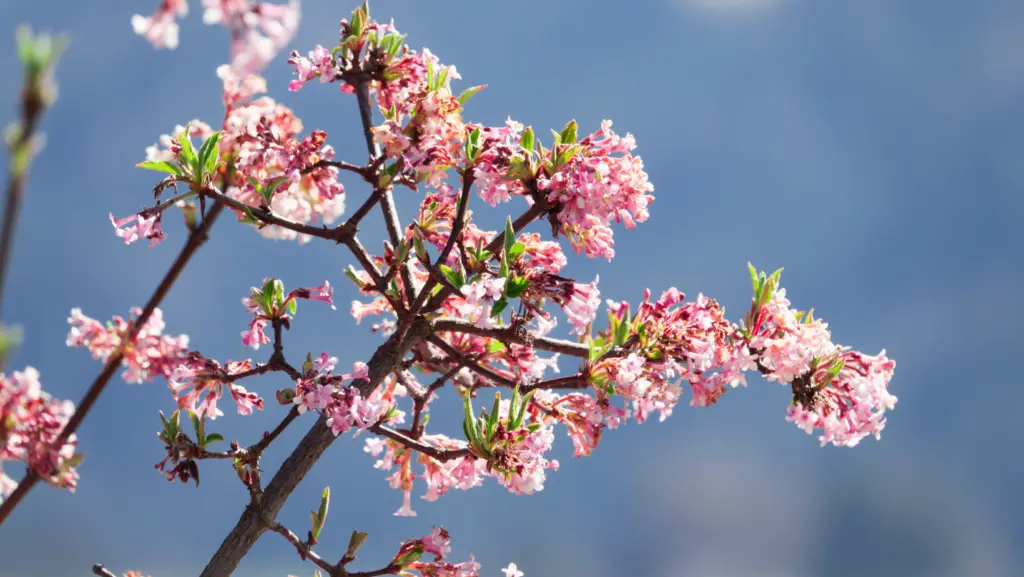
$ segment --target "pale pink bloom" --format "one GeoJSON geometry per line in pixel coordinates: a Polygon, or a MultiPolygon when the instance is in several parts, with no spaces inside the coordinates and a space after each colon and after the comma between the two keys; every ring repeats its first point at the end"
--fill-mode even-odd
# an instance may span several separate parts
{"type": "Polygon", "coordinates": [[[430,534],[422,538],[421,541],[425,553],[433,554],[439,559],[443,558],[451,552],[451,540],[447,532],[442,528],[434,526],[430,534]]]}
{"type": "Polygon", "coordinates": [[[250,322],[247,330],[241,332],[242,340],[242,344],[257,351],[261,345],[269,344],[270,340],[264,331],[268,324],[266,320],[262,318],[255,318],[250,322]]]}
{"type": "Polygon", "coordinates": [[[524,573],[518,569],[516,563],[510,563],[507,567],[502,570],[506,577],[523,577],[524,573]]]}
{"type": "Polygon", "coordinates": [[[563,309],[572,325],[574,334],[585,334],[590,323],[594,321],[597,311],[601,304],[599,291],[597,287],[600,278],[596,276],[594,282],[587,284],[574,283],[571,298],[563,305],[563,309]]]}
{"type": "MultiPolygon", "coordinates": [[[[128,383],[141,383],[159,375],[167,378],[188,356],[188,337],[184,335],[173,337],[161,334],[164,326],[161,309],[154,309],[147,322],[139,331],[131,345],[123,351],[122,365],[126,369],[122,376],[128,383]]],[[[120,348],[123,338],[135,322],[116,316],[106,325],[83,315],[80,309],[73,308],[67,322],[71,325],[66,342],[67,347],[88,347],[95,359],[104,360],[120,348]]],[[[135,308],[130,310],[134,316],[142,313],[141,309],[135,308]]]]}
{"type": "Polygon", "coordinates": [[[115,234],[124,240],[126,244],[130,244],[142,238],[151,239],[150,247],[154,246],[164,239],[164,233],[161,227],[161,213],[149,215],[144,212],[116,220],[111,212],[108,217],[115,228],[115,234]]]}
{"type": "Polygon", "coordinates": [[[133,31],[147,40],[157,49],[166,48],[172,50],[178,46],[179,38],[179,27],[175,18],[187,16],[188,10],[187,0],[162,0],[156,12],[150,18],[138,14],[132,15],[131,22],[133,31]]]}
{"type": "MultiPolygon", "coordinates": [[[[43,391],[37,370],[28,366],[22,372],[16,371],[9,375],[0,373],[0,462],[15,460],[25,463],[28,469],[38,475],[49,484],[74,491],[78,480],[78,471],[67,462],[74,456],[78,438],[72,434],[61,446],[53,446],[74,411],[74,405],[69,401],[58,401],[43,391]]],[[[0,502],[17,486],[0,470],[0,502]]]]}

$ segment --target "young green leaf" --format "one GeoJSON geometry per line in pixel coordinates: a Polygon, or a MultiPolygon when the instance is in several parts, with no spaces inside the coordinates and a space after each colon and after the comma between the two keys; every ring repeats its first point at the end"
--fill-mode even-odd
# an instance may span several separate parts
{"type": "Polygon", "coordinates": [[[443,265],[439,265],[439,269],[445,277],[455,288],[460,289],[464,286],[465,282],[462,276],[461,272],[457,272],[450,267],[442,264],[443,265]]]}
{"type": "Polygon", "coordinates": [[[470,87],[462,91],[458,97],[458,101],[461,106],[464,106],[465,104],[470,98],[483,89],[486,88],[486,85],[480,85],[476,86],[470,87]]]}
{"type": "Polygon", "coordinates": [[[179,167],[172,163],[167,161],[147,161],[149,160],[137,163],[135,167],[172,174],[181,177],[182,173],[179,167]]]}
{"type": "Polygon", "coordinates": [[[205,175],[212,172],[219,157],[219,149],[218,142],[221,135],[220,131],[214,133],[203,142],[198,153],[198,165],[203,167],[205,175]]]}
{"type": "Polygon", "coordinates": [[[532,152],[534,148],[535,140],[535,135],[532,127],[528,127],[522,132],[520,144],[522,148],[528,152],[532,152]]]}
{"type": "Polygon", "coordinates": [[[516,241],[509,249],[508,254],[508,260],[510,264],[515,263],[519,257],[525,253],[525,245],[521,242],[516,241]]]}
{"type": "Polygon", "coordinates": [[[506,283],[505,289],[505,293],[508,298],[517,298],[524,293],[529,286],[529,279],[518,277],[509,279],[506,283]]]}
{"type": "Polygon", "coordinates": [[[571,120],[563,129],[559,136],[560,142],[564,144],[575,144],[577,137],[577,130],[578,126],[575,120],[571,120]]]}

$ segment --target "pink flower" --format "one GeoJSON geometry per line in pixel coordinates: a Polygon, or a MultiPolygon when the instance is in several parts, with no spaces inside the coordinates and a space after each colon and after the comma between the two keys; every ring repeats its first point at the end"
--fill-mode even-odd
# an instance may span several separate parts
{"type": "Polygon", "coordinates": [[[150,247],[154,246],[164,239],[164,233],[161,227],[161,213],[149,215],[145,211],[120,219],[116,219],[111,212],[108,217],[115,228],[116,235],[124,240],[126,244],[130,244],[141,238],[151,239],[150,247]]]}
{"type": "Polygon", "coordinates": [[[292,52],[288,62],[295,67],[296,79],[290,82],[289,91],[297,91],[307,82],[315,78],[320,78],[321,83],[333,82],[339,72],[336,67],[334,58],[329,50],[318,45],[308,53],[308,58],[300,56],[296,50],[292,52]]]}
{"type": "Polygon", "coordinates": [[[595,281],[586,285],[577,283],[573,285],[571,297],[562,307],[573,326],[573,333],[582,335],[586,333],[589,325],[594,321],[597,311],[601,304],[599,291],[597,287],[600,278],[595,276],[595,281]]]}
{"type": "Polygon", "coordinates": [[[332,297],[334,291],[329,282],[325,280],[323,284],[317,287],[293,289],[285,300],[286,304],[290,300],[296,298],[325,302],[329,304],[332,309],[336,308],[333,302],[332,297]]]}
{"type": "Polygon", "coordinates": [[[254,393],[248,391],[242,386],[234,383],[232,377],[252,369],[251,361],[229,361],[224,368],[215,360],[204,357],[197,352],[191,352],[188,357],[168,378],[168,385],[179,408],[195,412],[198,416],[213,419],[224,414],[217,406],[217,402],[222,396],[226,385],[237,408],[237,412],[242,415],[249,415],[256,409],[263,410],[263,399],[254,393]]]}
{"type": "MultiPolygon", "coordinates": [[[[74,491],[78,482],[75,454],[78,439],[73,434],[59,446],[54,445],[74,411],[74,405],[69,401],[58,401],[43,391],[39,379],[39,372],[30,366],[23,371],[8,375],[0,373],[0,462],[15,460],[24,462],[28,468],[50,484],[74,491]]],[[[17,486],[0,468],[0,502],[17,486]]]]}
{"type": "Polygon", "coordinates": [[[556,168],[553,174],[538,178],[538,187],[547,193],[547,200],[559,206],[558,219],[577,252],[584,250],[589,257],[604,255],[610,260],[612,256],[612,234],[607,225],[613,222],[620,222],[628,229],[634,228],[636,223],[645,221],[649,215],[647,207],[654,197],[648,193],[653,191],[640,158],[632,156],[631,152],[636,146],[631,134],[621,137],[611,131],[612,121],[604,120],[599,130],[576,143],[577,152],[564,164],[556,168]]]}
{"type": "Polygon", "coordinates": [[[502,570],[506,577],[524,577],[524,572],[520,571],[515,563],[510,563],[507,567],[502,570]]]}
{"type": "MultiPolygon", "coordinates": [[[[121,363],[126,369],[122,376],[128,383],[139,383],[150,380],[157,375],[167,378],[187,357],[189,340],[187,335],[172,337],[161,334],[165,326],[160,309],[154,309],[146,324],[141,328],[130,346],[125,348],[121,363]]],[[[107,325],[83,315],[80,309],[74,308],[68,321],[71,326],[66,342],[69,347],[87,347],[95,359],[104,360],[120,348],[123,339],[134,323],[116,315],[107,325]]],[[[135,315],[141,314],[141,309],[134,308],[130,311],[135,315]]]]}
{"type": "Polygon", "coordinates": [[[175,18],[187,16],[188,10],[187,0],[162,0],[157,10],[151,18],[136,14],[132,16],[131,21],[133,31],[147,40],[157,49],[166,48],[172,50],[178,46],[179,36],[179,28],[175,18]]]}

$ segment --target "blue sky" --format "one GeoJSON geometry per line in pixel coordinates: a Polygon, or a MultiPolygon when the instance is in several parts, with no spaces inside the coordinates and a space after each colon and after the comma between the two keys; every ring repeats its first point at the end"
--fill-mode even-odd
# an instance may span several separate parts
{"type": "MultiPolygon", "coordinates": [[[[362,569],[385,563],[399,542],[441,523],[452,532],[455,558],[474,552],[489,576],[514,559],[529,577],[565,575],[670,577],[1010,576],[1024,574],[1024,556],[1012,545],[1024,539],[1020,418],[1024,395],[1013,368],[1019,355],[1024,209],[1024,44],[1024,4],[1010,0],[951,1],[851,0],[653,0],[649,2],[425,2],[380,0],[372,6],[377,17],[393,16],[413,47],[427,47],[462,73],[464,85],[489,84],[470,104],[466,118],[495,125],[510,116],[543,131],[575,118],[588,133],[605,117],[635,137],[657,195],[649,221],[630,233],[617,231],[615,262],[573,259],[569,271],[587,280],[600,273],[603,297],[636,301],[646,287],[712,295],[735,317],[748,305],[747,260],[768,271],[782,266],[790,300],[829,321],[835,340],[872,354],[885,347],[898,364],[891,389],[900,399],[880,442],[866,441],[854,449],[825,448],[783,420],[787,391],[759,380],[703,410],[680,406],[671,420],[614,430],[591,458],[573,460],[564,435],[555,444],[563,465],[538,496],[516,497],[493,485],[418,505],[419,518],[391,517],[400,502],[356,439],[339,440],[302,484],[280,518],[300,530],[324,485],[335,493],[323,549],[339,551],[352,528],[370,532],[362,569]]],[[[215,121],[222,113],[215,67],[226,59],[227,35],[201,23],[199,2],[193,1],[177,52],[156,52],[131,32],[130,15],[151,12],[157,1],[22,1],[0,3],[0,35],[11,39],[17,22],[71,33],[72,46],[59,65],[60,99],[43,124],[49,144],[35,165],[19,228],[3,321],[23,325],[27,341],[8,366],[37,366],[49,392],[77,400],[100,367],[85,351],[64,348],[67,312],[74,306],[101,320],[144,302],[185,239],[181,228],[167,218],[168,241],[154,249],[120,244],[106,216],[129,214],[147,202],[154,177],[132,167],[159,135],[194,118],[215,121]]],[[[227,467],[204,466],[201,488],[168,483],[151,468],[161,457],[156,412],[173,406],[164,382],[130,385],[116,381],[79,432],[86,458],[77,495],[39,487],[0,531],[0,577],[86,574],[92,562],[169,577],[198,573],[235,521],[247,497],[227,467]]],[[[336,283],[342,305],[353,297],[340,270],[352,260],[334,246],[265,241],[225,218],[165,302],[168,333],[189,333],[195,349],[224,360],[247,356],[237,337],[247,320],[239,299],[264,276],[277,275],[289,286],[336,283]]],[[[281,57],[266,72],[273,96],[294,109],[309,128],[324,128],[343,159],[363,159],[355,101],[319,84],[288,94],[289,69],[281,57]]],[[[292,356],[325,350],[348,364],[368,357],[378,341],[340,309],[333,313],[305,305],[286,341],[292,356]]],[[[331,43],[353,3],[308,0],[293,49],[331,43]]],[[[282,539],[267,535],[238,571],[256,577],[312,574],[282,539]]],[[[215,430],[246,442],[277,422],[281,412],[272,406],[260,416],[218,418],[215,430]]],[[[12,50],[0,50],[0,112],[13,118],[18,70],[12,50]]],[[[272,472],[313,421],[304,419],[290,430],[265,459],[272,472]]],[[[381,227],[374,221],[363,233],[365,246],[379,247],[381,227]]],[[[267,379],[254,386],[268,397],[282,383],[267,379]]],[[[406,191],[398,203],[408,217],[417,198],[406,191]]],[[[506,214],[481,209],[498,223],[506,214]]]]}

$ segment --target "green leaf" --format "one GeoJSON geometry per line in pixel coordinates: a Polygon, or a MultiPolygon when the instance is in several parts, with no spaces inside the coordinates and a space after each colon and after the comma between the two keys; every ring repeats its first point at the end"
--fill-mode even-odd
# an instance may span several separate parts
{"type": "Polygon", "coordinates": [[[504,239],[504,253],[508,254],[516,241],[515,234],[511,217],[509,215],[506,221],[504,239]]]}
{"type": "Polygon", "coordinates": [[[757,272],[754,266],[748,261],[748,268],[752,284],[752,288],[756,295],[758,289],[758,277],[757,272]]]}
{"type": "Polygon", "coordinates": [[[617,347],[624,344],[628,335],[630,327],[628,321],[617,321],[613,336],[613,345],[617,347]]]}
{"type": "Polygon", "coordinates": [[[394,561],[395,564],[403,567],[419,560],[423,554],[423,545],[416,545],[413,549],[394,561]]]}
{"type": "Polygon", "coordinates": [[[531,153],[534,149],[535,141],[535,136],[534,132],[531,127],[527,127],[522,134],[520,143],[523,149],[531,153]]]}
{"type": "Polygon", "coordinates": [[[445,277],[455,288],[460,289],[464,286],[465,282],[460,272],[457,272],[450,267],[442,264],[443,265],[439,265],[439,269],[445,277]]]}
{"type": "Polygon", "coordinates": [[[565,144],[575,144],[577,137],[577,130],[578,126],[575,120],[571,120],[563,129],[559,136],[560,143],[565,144]]]}
{"type": "Polygon", "coordinates": [[[288,309],[290,314],[294,316],[296,313],[297,307],[297,303],[296,299],[293,299],[288,302],[288,309]]]}
{"type": "Polygon", "coordinates": [[[197,156],[192,144],[190,137],[190,124],[178,135],[177,139],[182,148],[180,155],[181,164],[191,170],[193,176],[197,176],[197,156]]]}
{"type": "Polygon", "coordinates": [[[518,258],[524,254],[526,246],[521,242],[516,241],[510,248],[508,252],[508,259],[510,264],[515,263],[518,258]]]}
{"type": "Polygon", "coordinates": [[[318,510],[315,514],[314,519],[313,530],[312,530],[314,539],[318,539],[326,520],[329,506],[330,496],[330,490],[328,486],[323,492],[318,510]]]}
{"type": "Polygon", "coordinates": [[[203,444],[206,445],[210,443],[224,440],[223,436],[217,433],[212,433],[206,436],[203,444]]]}
{"type": "Polygon", "coordinates": [[[462,91],[458,97],[458,101],[460,105],[464,105],[470,98],[479,92],[487,86],[485,85],[479,85],[477,86],[470,87],[462,91]]]}
{"type": "Polygon", "coordinates": [[[144,161],[137,164],[136,167],[155,171],[163,172],[179,176],[183,175],[179,167],[172,163],[167,161],[144,161]]]}
{"type": "Polygon", "coordinates": [[[354,559],[355,555],[358,550],[365,542],[369,533],[357,531],[353,531],[350,537],[350,539],[346,553],[346,558],[354,559]]]}
{"type": "Polygon", "coordinates": [[[488,345],[487,349],[489,353],[498,353],[506,350],[506,346],[501,342],[496,340],[492,340],[488,345]]]}
{"type": "Polygon", "coordinates": [[[507,297],[512,298],[516,298],[523,294],[529,286],[529,280],[526,278],[513,278],[506,281],[505,292],[507,297]]]}
{"type": "Polygon", "coordinates": [[[534,389],[530,391],[523,397],[517,413],[514,418],[511,428],[515,429],[520,427],[525,417],[525,413],[532,398],[537,389],[534,389]]]}
{"type": "Polygon", "coordinates": [[[501,298],[501,299],[495,302],[490,316],[493,318],[499,316],[507,307],[509,303],[505,298],[501,298]]]}
{"type": "Polygon", "coordinates": [[[205,173],[211,173],[219,156],[219,148],[218,143],[221,133],[219,131],[214,133],[204,141],[199,150],[198,155],[198,162],[199,166],[203,167],[205,173]]]}

